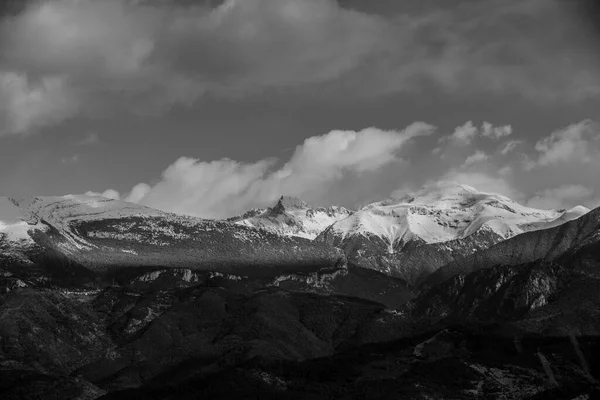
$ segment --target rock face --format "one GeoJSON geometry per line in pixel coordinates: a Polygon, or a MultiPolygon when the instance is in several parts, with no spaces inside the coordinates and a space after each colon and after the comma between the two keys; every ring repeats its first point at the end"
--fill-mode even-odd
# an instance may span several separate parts
{"type": "Polygon", "coordinates": [[[398,277],[416,285],[443,265],[485,249],[524,232],[544,229],[559,225],[588,211],[581,206],[570,210],[538,210],[520,205],[504,196],[480,192],[471,187],[450,182],[441,182],[424,188],[413,194],[368,205],[347,218],[333,224],[317,237],[316,241],[326,243],[343,249],[352,263],[398,277]]]}
{"type": "Polygon", "coordinates": [[[284,236],[295,236],[310,239],[314,239],[324,230],[330,225],[347,217],[352,215],[353,211],[348,210],[343,207],[333,206],[327,208],[321,207],[316,208],[311,206],[297,198],[286,196],[282,196],[279,200],[276,205],[265,210],[256,209],[248,212],[241,216],[228,219],[228,221],[241,225],[264,230],[284,236]]]}
{"type": "Polygon", "coordinates": [[[99,197],[81,196],[64,196],[15,200],[3,198],[0,202],[0,245],[3,255],[0,260],[9,271],[28,269],[38,279],[70,279],[81,282],[108,276],[112,278],[128,268],[188,268],[194,270],[210,270],[236,274],[276,276],[286,272],[313,272],[321,268],[343,266],[346,262],[342,252],[326,245],[299,238],[284,237],[230,223],[176,215],[129,203],[99,197]]]}

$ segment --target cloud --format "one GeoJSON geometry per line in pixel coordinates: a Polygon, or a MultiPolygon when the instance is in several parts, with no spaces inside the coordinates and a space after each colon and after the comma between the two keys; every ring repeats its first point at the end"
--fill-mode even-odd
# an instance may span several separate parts
{"type": "Polygon", "coordinates": [[[449,139],[453,144],[462,145],[469,145],[478,134],[478,129],[474,126],[472,121],[467,121],[464,125],[456,127],[449,139]]]}
{"type": "Polygon", "coordinates": [[[600,92],[600,78],[596,73],[598,62],[594,53],[595,36],[590,34],[581,23],[581,16],[573,11],[573,5],[561,0],[506,0],[466,1],[449,3],[433,0],[430,8],[417,13],[397,16],[404,29],[398,45],[402,50],[383,63],[374,78],[383,92],[418,91],[424,83],[432,83],[447,92],[458,95],[517,94],[537,103],[575,101],[598,96],[600,92]]]}
{"type": "Polygon", "coordinates": [[[85,193],[85,195],[92,196],[98,196],[105,197],[110,199],[119,200],[121,196],[120,197],[120,193],[113,189],[109,189],[101,193],[97,192],[89,191],[85,193]]]}
{"type": "Polygon", "coordinates": [[[571,184],[543,190],[536,192],[534,196],[528,200],[527,205],[538,208],[549,209],[569,208],[586,203],[590,203],[595,193],[593,189],[577,184],[571,184]]]}
{"type": "Polygon", "coordinates": [[[77,103],[68,89],[65,78],[60,76],[45,76],[35,81],[31,80],[24,74],[2,71],[0,66],[0,136],[11,134],[28,133],[33,129],[54,124],[74,115],[77,111],[77,103]]]}
{"type": "MultiPolygon", "coordinates": [[[[448,143],[458,146],[468,146],[479,136],[495,140],[512,134],[512,125],[496,126],[486,121],[482,123],[481,128],[476,127],[470,119],[464,124],[455,128],[455,129],[451,135],[442,137],[437,141],[441,145],[448,143]]],[[[441,146],[437,146],[433,151],[434,154],[438,154],[443,150],[441,146]]]]}
{"type": "Polygon", "coordinates": [[[585,120],[578,123],[572,124],[563,129],[558,130],[554,132],[549,136],[538,141],[535,145],[535,150],[537,153],[537,159],[529,160],[526,163],[526,169],[532,169],[537,167],[550,166],[568,163],[591,163],[600,161],[600,126],[595,122],[591,120],[585,120]]]}
{"type": "Polygon", "coordinates": [[[513,146],[514,141],[506,142],[493,152],[472,148],[470,154],[455,154],[448,152],[444,161],[439,163],[439,157],[426,154],[411,159],[407,146],[418,137],[429,135],[435,130],[434,126],[421,122],[414,123],[402,131],[388,131],[372,128],[355,131],[336,130],[320,136],[310,137],[296,147],[287,160],[265,159],[249,163],[226,159],[208,161],[182,157],[166,168],[155,184],[141,183],[119,196],[113,191],[111,196],[157,208],[178,213],[217,218],[226,217],[242,213],[250,208],[270,206],[280,195],[291,195],[319,205],[340,204],[350,207],[380,200],[395,188],[401,187],[391,195],[397,197],[438,181],[454,181],[472,186],[482,191],[502,194],[524,204],[544,208],[570,208],[579,204],[591,208],[600,205],[600,164],[591,157],[600,151],[600,145],[592,121],[585,120],[554,131],[533,145],[522,142],[522,152],[506,157],[502,150],[513,146]],[[514,162],[522,157],[536,167],[527,169],[527,163],[514,162]],[[565,139],[578,145],[564,145],[565,139]]]}
{"type": "Polygon", "coordinates": [[[494,127],[491,123],[487,122],[483,122],[481,130],[481,134],[482,136],[497,140],[503,137],[508,136],[512,134],[512,126],[510,125],[500,126],[494,127]]]}
{"type": "Polygon", "coordinates": [[[414,138],[431,134],[435,127],[417,121],[402,131],[386,131],[375,128],[368,128],[361,131],[332,131],[324,135],[309,138],[296,148],[290,159],[277,169],[275,159],[265,159],[250,164],[228,159],[207,162],[191,158],[182,157],[167,168],[162,174],[160,181],[153,185],[137,184],[124,199],[171,212],[214,218],[221,218],[241,213],[252,207],[263,207],[283,195],[302,196],[331,190],[331,185],[349,175],[360,175],[378,170],[383,167],[399,161],[398,152],[414,138]]]}
{"type": "Polygon", "coordinates": [[[445,174],[440,180],[451,181],[471,186],[483,192],[496,193],[506,196],[514,200],[518,201],[524,198],[524,194],[512,186],[504,176],[495,176],[492,174],[484,172],[461,171],[454,169],[445,174]]]}
{"type": "Polygon", "coordinates": [[[125,201],[136,203],[140,202],[151,190],[153,188],[149,185],[144,183],[140,183],[136,185],[135,185],[129,193],[125,199],[125,201]]]}
{"type": "Polygon", "coordinates": [[[382,18],[342,8],[333,0],[227,0],[213,9],[201,4],[183,6],[121,0],[50,0],[32,3],[22,14],[0,21],[0,61],[2,95],[0,105],[5,112],[1,130],[11,133],[26,133],[45,125],[58,122],[73,115],[76,111],[92,112],[94,108],[112,108],[113,112],[133,103],[136,111],[153,113],[175,104],[189,104],[207,92],[230,96],[275,87],[290,87],[329,81],[353,69],[381,47],[388,23],[382,18]],[[104,101],[108,96],[113,102],[104,101]]]}
{"type": "Polygon", "coordinates": [[[85,135],[86,136],[75,143],[78,146],[92,146],[99,143],[100,142],[99,135],[95,132],[90,132],[85,135]]]}
{"type": "Polygon", "coordinates": [[[506,155],[513,151],[518,145],[522,143],[522,141],[520,140],[511,140],[509,141],[504,143],[504,144],[500,152],[502,155],[506,155]]]}
{"type": "Polygon", "coordinates": [[[474,153],[475,154],[470,155],[465,161],[462,166],[464,168],[480,163],[487,160],[489,157],[484,151],[478,150],[474,153]]]}
{"type": "MultiPolygon", "coordinates": [[[[425,5],[408,10],[399,2],[397,14],[375,15],[342,7],[336,0],[226,0],[211,8],[204,2],[181,2],[114,0],[48,0],[31,2],[20,14],[0,19],[0,134],[30,133],[77,115],[93,116],[132,111],[145,115],[155,115],[176,106],[191,106],[205,94],[231,97],[248,95],[270,89],[312,92],[315,87],[331,89],[340,95],[374,96],[402,92],[421,93],[424,87],[435,87],[458,96],[489,94],[517,94],[536,101],[575,101],[600,96],[598,60],[592,55],[597,43],[586,36],[577,17],[568,13],[559,0],[495,0],[460,2],[432,7],[425,5]]],[[[510,134],[508,127],[483,128],[483,135],[498,138],[510,134]]]]}
{"type": "Polygon", "coordinates": [[[416,122],[409,126],[400,134],[396,131],[383,131],[376,128],[368,128],[358,132],[352,131],[332,131],[325,135],[308,138],[302,145],[297,147],[292,158],[282,169],[283,174],[302,172],[321,176],[327,179],[335,177],[342,171],[347,170],[358,173],[375,170],[397,159],[395,152],[410,139],[432,133],[435,128],[431,125],[421,122],[416,122]]]}
{"type": "MultiPolygon", "coordinates": [[[[401,199],[406,196],[420,189],[420,187],[411,183],[404,183],[401,187],[397,188],[390,193],[390,198],[395,199],[401,199]]],[[[374,201],[379,201],[382,199],[378,199],[374,201]]]]}

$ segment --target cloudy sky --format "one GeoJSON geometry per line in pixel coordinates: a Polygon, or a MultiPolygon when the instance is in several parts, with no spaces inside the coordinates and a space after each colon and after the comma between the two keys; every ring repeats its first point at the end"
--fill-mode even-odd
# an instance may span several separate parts
{"type": "Polygon", "coordinates": [[[431,181],[452,180],[510,196],[520,202],[543,208],[600,205],[600,35],[594,1],[572,0],[63,0],[33,1],[17,0],[4,3],[0,20],[0,195],[14,197],[94,192],[171,211],[209,217],[224,217],[269,204],[285,193],[318,205],[340,204],[352,208],[418,188],[431,181]]]}

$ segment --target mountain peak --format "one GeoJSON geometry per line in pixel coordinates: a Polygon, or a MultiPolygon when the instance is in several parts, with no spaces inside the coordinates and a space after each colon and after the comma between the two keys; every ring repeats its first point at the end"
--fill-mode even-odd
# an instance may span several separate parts
{"type": "Polygon", "coordinates": [[[466,185],[453,181],[440,181],[433,183],[429,183],[417,190],[406,194],[396,199],[397,200],[403,200],[410,197],[417,198],[439,198],[451,196],[456,196],[481,193],[481,192],[472,186],[466,185]]]}
{"type": "Polygon", "coordinates": [[[386,200],[368,205],[363,208],[368,209],[379,206],[388,206],[396,204],[414,204],[441,207],[463,206],[468,203],[486,198],[494,199],[504,202],[512,202],[512,200],[501,194],[491,193],[481,191],[471,186],[452,181],[440,181],[433,183],[428,183],[418,190],[404,194],[400,196],[395,196],[386,200]]]}
{"type": "Polygon", "coordinates": [[[311,208],[308,204],[301,200],[295,197],[289,196],[281,196],[277,203],[275,207],[277,209],[289,210],[290,209],[298,209],[311,208]]]}
{"type": "MultiPolygon", "coordinates": [[[[425,244],[437,244],[437,250],[443,247],[450,252],[438,259],[441,266],[445,257],[451,257],[454,250],[468,254],[524,232],[553,227],[578,217],[588,211],[581,206],[570,210],[541,210],[521,205],[502,195],[480,191],[470,186],[452,182],[436,182],[428,185],[417,191],[379,202],[369,204],[349,217],[335,223],[323,232],[320,239],[336,246],[343,245],[358,264],[363,262],[371,266],[373,257],[383,254],[390,257],[394,257],[399,266],[403,251],[410,243],[413,247],[425,244]],[[456,246],[457,240],[464,240],[464,247],[447,247],[456,246]]],[[[389,271],[387,261],[375,266],[383,271],[389,271]]],[[[404,274],[403,270],[397,270],[397,274],[404,274]]],[[[415,277],[400,276],[409,280],[415,277]]],[[[415,272],[420,270],[415,263],[415,272]]]]}
{"type": "Polygon", "coordinates": [[[315,238],[330,225],[349,216],[352,212],[342,207],[335,206],[325,207],[313,207],[305,202],[295,197],[289,196],[281,196],[275,205],[269,208],[263,213],[252,215],[248,213],[240,218],[235,218],[234,223],[265,230],[281,235],[288,236],[296,236],[306,238],[311,240],[315,238]]]}

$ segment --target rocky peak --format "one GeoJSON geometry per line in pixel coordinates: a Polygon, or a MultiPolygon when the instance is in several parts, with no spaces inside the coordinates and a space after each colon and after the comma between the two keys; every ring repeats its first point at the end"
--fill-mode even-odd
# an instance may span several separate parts
{"type": "Polygon", "coordinates": [[[299,199],[295,197],[287,196],[281,196],[277,203],[273,208],[273,211],[278,212],[282,212],[288,210],[294,210],[310,208],[308,204],[299,199]]]}

